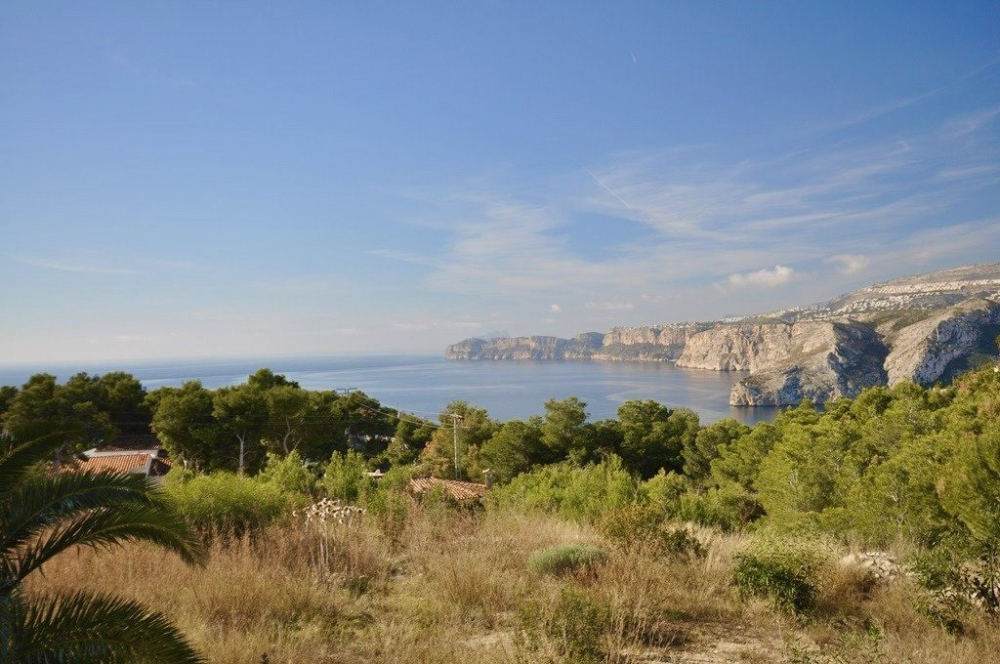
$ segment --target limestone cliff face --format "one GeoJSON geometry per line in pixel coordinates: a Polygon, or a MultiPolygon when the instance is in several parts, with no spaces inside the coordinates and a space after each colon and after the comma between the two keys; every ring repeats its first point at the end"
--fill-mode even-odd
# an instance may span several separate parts
{"type": "Polygon", "coordinates": [[[581,334],[570,340],[543,336],[490,339],[468,339],[448,347],[445,352],[446,359],[461,360],[573,360],[590,359],[604,361],[666,361],[678,359],[690,334],[708,328],[711,324],[679,324],[659,326],[615,327],[608,334],[594,332],[581,334]]]}
{"type": "Polygon", "coordinates": [[[883,365],[888,350],[878,332],[871,326],[857,322],[835,323],[824,322],[813,325],[794,324],[791,328],[789,338],[789,356],[775,360],[771,364],[758,367],[752,374],[735,385],[731,393],[730,404],[743,406],[772,405],[776,406],[797,404],[804,398],[820,403],[828,399],[844,396],[853,397],[865,388],[886,383],[887,375],[883,365]]]}
{"type": "MultiPolygon", "coordinates": [[[[795,325],[784,323],[767,324],[724,324],[693,335],[688,340],[676,364],[681,367],[714,370],[746,370],[753,371],[790,356],[795,344],[795,325]]],[[[799,343],[802,337],[801,328],[803,324],[799,324],[799,343]]]]}
{"type": "Polygon", "coordinates": [[[469,339],[448,347],[444,356],[449,359],[484,360],[543,360],[674,361],[681,367],[721,371],[740,370],[752,372],[732,389],[732,405],[793,405],[805,398],[820,402],[839,396],[851,396],[872,385],[890,385],[909,379],[926,385],[940,379],[982,353],[996,353],[991,342],[1000,330],[1000,262],[951,269],[877,284],[819,305],[784,310],[761,316],[706,323],[686,323],[612,328],[608,333],[586,333],[569,340],[543,336],[493,340],[469,339]]]}
{"type": "Polygon", "coordinates": [[[992,339],[985,338],[1000,321],[1000,305],[989,300],[975,298],[925,319],[904,327],[888,336],[893,347],[885,362],[890,386],[906,379],[923,384],[932,383],[942,377],[951,363],[975,350],[984,340],[988,343],[992,339]]]}

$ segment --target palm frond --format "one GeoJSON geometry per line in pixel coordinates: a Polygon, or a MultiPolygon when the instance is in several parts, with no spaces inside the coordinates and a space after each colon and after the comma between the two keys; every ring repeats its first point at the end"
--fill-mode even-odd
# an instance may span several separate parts
{"type": "Polygon", "coordinates": [[[101,594],[78,591],[68,595],[43,597],[24,604],[16,614],[13,661],[29,664],[69,664],[153,662],[165,664],[196,664],[204,661],[186,641],[175,625],[161,613],[149,610],[136,602],[101,594]]]}
{"type": "Polygon", "coordinates": [[[165,501],[148,478],[137,474],[117,473],[70,473],[27,480],[21,483],[15,500],[0,502],[0,552],[22,545],[59,521],[73,516],[81,511],[99,508],[113,508],[126,505],[165,506],[165,501]]]}
{"type": "Polygon", "coordinates": [[[204,551],[200,540],[178,514],[161,506],[128,505],[121,508],[111,509],[98,508],[61,522],[24,547],[6,554],[12,581],[18,583],[59,553],[78,545],[97,547],[108,547],[132,541],[145,541],[153,543],[176,553],[188,563],[201,564],[204,558],[204,551]]]}
{"type": "Polygon", "coordinates": [[[39,437],[14,439],[8,438],[0,438],[0,498],[14,491],[30,468],[47,457],[65,443],[65,435],[60,431],[48,433],[39,437]]]}

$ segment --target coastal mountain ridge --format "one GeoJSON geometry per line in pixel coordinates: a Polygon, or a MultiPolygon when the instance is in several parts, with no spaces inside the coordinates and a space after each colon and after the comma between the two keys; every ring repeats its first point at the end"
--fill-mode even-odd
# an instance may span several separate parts
{"type": "Polygon", "coordinates": [[[569,339],[546,336],[465,340],[447,347],[445,357],[451,360],[572,360],[673,362],[679,367],[717,371],[738,370],[751,372],[732,388],[731,405],[792,405],[806,398],[818,402],[841,396],[853,396],[866,387],[895,384],[909,379],[925,386],[947,378],[997,350],[993,342],[1000,330],[1000,263],[986,263],[942,270],[876,284],[813,306],[787,309],[764,314],[704,322],[614,327],[608,333],[588,332],[569,339]]]}

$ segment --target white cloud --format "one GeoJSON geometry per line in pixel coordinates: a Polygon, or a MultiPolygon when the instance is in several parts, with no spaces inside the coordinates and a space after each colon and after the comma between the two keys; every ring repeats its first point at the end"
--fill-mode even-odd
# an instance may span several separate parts
{"type": "Polygon", "coordinates": [[[831,263],[837,266],[837,270],[842,274],[849,275],[857,273],[865,269],[871,264],[871,260],[868,256],[861,254],[839,254],[829,258],[826,262],[831,263]]]}
{"type": "Polygon", "coordinates": [[[423,323],[403,322],[391,323],[391,328],[407,331],[420,331],[428,329],[428,325],[423,323]]]}
{"type": "Polygon", "coordinates": [[[762,269],[750,272],[732,274],[726,279],[726,284],[735,288],[756,287],[771,288],[787,284],[800,275],[794,269],[777,264],[773,269],[762,269]]]}
{"type": "Polygon", "coordinates": [[[482,327],[481,322],[465,321],[446,321],[442,323],[442,327],[457,329],[474,329],[482,327]]]}
{"type": "Polygon", "coordinates": [[[630,310],[634,308],[633,303],[624,301],[589,301],[584,304],[585,309],[608,311],[617,311],[630,310]]]}
{"type": "Polygon", "coordinates": [[[328,331],[335,335],[348,336],[356,336],[361,334],[361,330],[355,327],[350,327],[346,328],[334,328],[328,331]]]}
{"type": "Polygon", "coordinates": [[[977,132],[989,124],[998,117],[1000,117],[1000,106],[996,106],[958,117],[946,123],[943,130],[948,138],[959,138],[977,132]]]}
{"type": "Polygon", "coordinates": [[[51,259],[22,256],[9,256],[12,260],[35,267],[58,271],[93,274],[136,274],[135,270],[109,265],[105,265],[90,261],[82,261],[71,259],[51,259]]]}
{"type": "Polygon", "coordinates": [[[549,307],[549,311],[553,313],[560,313],[562,310],[561,306],[558,304],[553,303],[549,307]]]}
{"type": "MultiPolygon", "coordinates": [[[[982,261],[983,243],[959,248],[948,232],[983,212],[965,203],[997,186],[1000,128],[993,107],[974,115],[939,117],[935,127],[880,136],[850,135],[852,122],[839,129],[845,140],[829,141],[790,132],[784,141],[738,147],[714,145],[620,153],[582,168],[573,166],[544,180],[469,178],[466,187],[421,192],[427,209],[414,213],[436,240],[432,248],[415,255],[390,249],[375,251],[380,256],[420,266],[424,287],[435,295],[460,293],[496,302],[520,329],[529,326],[528,313],[513,313],[526,306],[567,326],[591,324],[584,313],[658,310],[667,320],[707,319],[735,311],[752,312],[810,303],[835,296],[862,275],[876,280],[897,275],[888,259],[927,229],[940,229],[955,263],[982,261]],[[594,214],[610,229],[621,227],[621,238],[587,235],[594,214]],[[992,140],[970,140],[969,128],[992,140]]],[[[927,266],[945,266],[938,247],[928,248],[927,266]]],[[[876,116],[920,101],[911,98],[876,109],[876,116]]],[[[469,312],[486,320],[488,312],[469,312]]]]}

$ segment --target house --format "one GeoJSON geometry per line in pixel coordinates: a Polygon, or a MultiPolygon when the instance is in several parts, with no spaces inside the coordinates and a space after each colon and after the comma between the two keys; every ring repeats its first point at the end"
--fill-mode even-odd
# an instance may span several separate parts
{"type": "Polygon", "coordinates": [[[164,476],[168,473],[172,466],[164,450],[155,438],[144,437],[140,440],[135,436],[136,440],[118,440],[115,445],[98,448],[93,448],[82,453],[71,461],[60,465],[59,472],[109,472],[141,474],[154,479],[157,483],[161,483],[164,476]]]}
{"type": "Polygon", "coordinates": [[[71,462],[62,464],[59,472],[111,472],[140,474],[156,479],[158,484],[172,467],[169,460],[151,453],[118,452],[110,453],[106,452],[91,456],[82,455],[71,462]]]}
{"type": "Polygon", "coordinates": [[[486,495],[488,488],[485,484],[428,477],[411,479],[409,485],[409,489],[412,494],[418,497],[424,496],[439,486],[446,495],[458,502],[470,501],[480,499],[486,495]]]}

